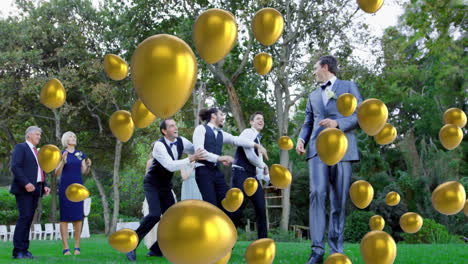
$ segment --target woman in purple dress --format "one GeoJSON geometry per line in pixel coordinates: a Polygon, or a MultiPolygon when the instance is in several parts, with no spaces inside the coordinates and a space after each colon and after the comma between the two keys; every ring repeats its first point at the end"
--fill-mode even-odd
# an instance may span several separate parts
{"type": "Polygon", "coordinates": [[[60,177],[59,192],[60,220],[60,229],[63,246],[63,255],[71,255],[68,243],[68,223],[73,222],[75,233],[75,246],[74,255],[80,255],[80,239],[82,227],[82,223],[84,218],[83,202],[73,202],[67,199],[65,192],[69,185],[75,183],[83,184],[82,175],[90,173],[91,162],[90,158],[86,159],[86,155],[82,152],[76,149],[77,140],[76,135],[72,132],[68,131],[62,135],[62,144],[65,149],[62,153],[62,160],[56,170],[57,177],[60,177]]]}

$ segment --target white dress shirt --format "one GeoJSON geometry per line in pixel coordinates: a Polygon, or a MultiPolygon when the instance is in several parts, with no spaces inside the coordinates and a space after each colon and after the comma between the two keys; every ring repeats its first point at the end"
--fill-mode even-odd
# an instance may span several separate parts
{"type": "MultiPolygon", "coordinates": [[[[270,181],[269,180],[269,175],[265,175],[264,172],[265,167],[267,167],[263,160],[263,155],[258,155],[256,154],[254,149],[252,148],[247,148],[243,147],[244,151],[249,162],[256,167],[256,177],[260,180],[270,181]]],[[[255,129],[253,128],[246,128],[239,136],[239,137],[244,138],[248,140],[254,141],[260,133],[255,129]]],[[[241,167],[234,164],[231,166],[236,167],[241,167]]],[[[260,144],[260,139],[258,141],[260,144]]]]}
{"type": "MultiPolygon", "coordinates": [[[[168,152],[164,144],[158,140],[155,142],[153,150],[152,155],[163,167],[169,171],[174,172],[179,170],[190,164],[190,161],[188,157],[184,159],[177,160],[178,156],[177,146],[175,145],[171,146],[172,153],[174,157],[174,161],[168,152]]],[[[184,147],[183,152],[189,154],[194,154],[194,145],[184,137],[180,137],[182,141],[184,147]]],[[[164,139],[167,145],[170,146],[171,140],[170,142],[165,136],[164,139]]],[[[177,142],[176,138],[173,142],[177,142]]]]}
{"type": "Polygon", "coordinates": [[[34,156],[38,165],[37,178],[37,182],[42,182],[42,175],[40,166],[38,162],[38,158],[35,153],[34,149],[34,145],[30,142],[26,140],[26,142],[30,148],[32,153],[33,153],[34,156]]]}
{"type": "MultiPolygon", "coordinates": [[[[328,96],[327,95],[327,91],[332,91],[332,88],[334,84],[337,79],[336,75],[335,77],[334,75],[329,81],[331,84],[324,89],[319,88],[322,90],[321,93],[324,106],[326,106],[329,100],[328,96]]],[[[328,81],[326,82],[320,85],[323,85],[328,82],[328,81]]]]}

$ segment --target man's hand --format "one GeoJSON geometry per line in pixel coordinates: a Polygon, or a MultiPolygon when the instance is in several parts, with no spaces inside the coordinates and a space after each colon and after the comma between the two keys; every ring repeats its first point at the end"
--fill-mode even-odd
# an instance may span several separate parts
{"type": "Polygon", "coordinates": [[[269,170],[268,166],[265,166],[264,169],[263,173],[264,175],[268,175],[269,174],[269,170]]]}
{"type": "Polygon", "coordinates": [[[323,126],[327,128],[334,128],[338,127],[338,124],[336,120],[332,120],[332,119],[327,118],[322,120],[319,123],[320,126],[323,126]]]}
{"type": "Polygon", "coordinates": [[[35,190],[35,186],[33,184],[29,183],[26,185],[25,186],[25,190],[26,188],[27,192],[34,192],[35,190]]]}
{"type": "Polygon", "coordinates": [[[254,147],[258,149],[256,150],[258,150],[259,154],[263,155],[264,158],[266,158],[266,160],[269,160],[268,156],[267,151],[263,146],[259,144],[255,144],[254,147]]]}
{"type": "Polygon", "coordinates": [[[231,162],[232,164],[234,160],[233,157],[229,156],[219,156],[218,161],[222,163],[223,163],[223,165],[227,166],[231,164],[231,162]]]}
{"type": "Polygon", "coordinates": [[[92,163],[92,162],[90,158],[87,158],[85,162],[86,162],[87,167],[91,167],[92,163]]]}
{"type": "Polygon", "coordinates": [[[299,139],[296,144],[296,152],[300,155],[306,154],[305,153],[304,142],[300,139],[299,139]]]}
{"type": "Polygon", "coordinates": [[[190,163],[191,162],[201,160],[205,160],[206,158],[206,150],[199,148],[201,149],[197,149],[194,154],[189,156],[190,163]]]}
{"type": "Polygon", "coordinates": [[[48,187],[44,187],[44,192],[45,196],[48,196],[50,192],[50,188],[48,187]]]}

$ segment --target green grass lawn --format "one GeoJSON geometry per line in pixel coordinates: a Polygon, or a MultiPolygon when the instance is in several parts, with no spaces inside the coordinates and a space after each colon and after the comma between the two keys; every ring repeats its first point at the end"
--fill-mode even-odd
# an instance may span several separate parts
{"type": "MultiPolygon", "coordinates": [[[[31,241],[30,251],[36,256],[36,260],[14,260],[11,258],[12,242],[0,242],[0,263],[47,263],[45,264],[55,263],[129,263],[126,259],[125,255],[116,251],[108,244],[105,236],[101,235],[94,235],[89,239],[83,239],[81,247],[82,251],[82,255],[78,256],[61,256],[62,248],[61,241],[39,241],[35,240],[31,241]]],[[[396,263],[407,264],[432,264],[436,263],[451,264],[468,264],[468,245],[460,244],[445,244],[429,245],[425,244],[417,245],[398,244],[396,263]]],[[[309,242],[299,243],[294,243],[278,242],[276,257],[274,263],[303,264],[305,263],[310,253],[309,242]]],[[[229,263],[245,263],[243,256],[246,248],[250,242],[243,241],[239,241],[236,245],[229,263]]],[[[150,258],[145,256],[147,252],[146,248],[143,244],[138,248],[137,255],[137,263],[169,263],[166,259],[154,257],[150,258]]],[[[364,263],[360,255],[359,244],[345,244],[345,254],[351,259],[354,264],[359,263],[364,263]]],[[[70,247],[73,248],[73,241],[72,239],[70,247]]]]}

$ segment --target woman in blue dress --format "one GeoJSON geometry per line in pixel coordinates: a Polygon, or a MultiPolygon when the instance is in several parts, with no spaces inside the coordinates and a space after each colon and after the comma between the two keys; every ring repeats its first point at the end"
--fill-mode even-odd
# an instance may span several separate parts
{"type": "Polygon", "coordinates": [[[77,140],[76,135],[72,132],[69,131],[64,133],[61,140],[64,150],[62,153],[62,160],[56,170],[56,176],[60,177],[59,192],[60,220],[60,229],[63,246],[63,255],[71,255],[68,243],[68,223],[72,222],[74,227],[75,245],[74,255],[80,255],[80,239],[84,214],[83,202],[73,202],[67,199],[65,192],[69,185],[75,183],[83,184],[82,175],[90,173],[91,163],[91,159],[86,159],[86,155],[82,152],[76,149],[77,140]]]}

